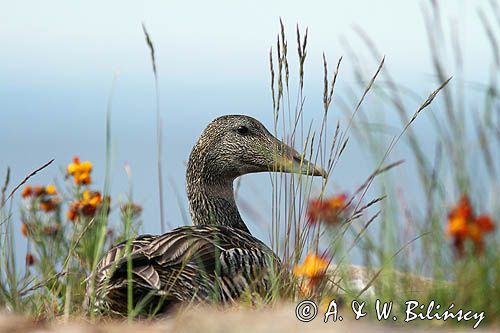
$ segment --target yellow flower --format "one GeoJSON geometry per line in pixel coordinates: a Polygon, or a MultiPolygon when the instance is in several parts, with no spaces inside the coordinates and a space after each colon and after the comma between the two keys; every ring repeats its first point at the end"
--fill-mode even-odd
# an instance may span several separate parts
{"type": "Polygon", "coordinates": [[[46,186],[45,190],[48,195],[53,195],[57,194],[57,191],[55,186],[53,185],[49,185],[47,186],[46,186]]]}
{"type": "Polygon", "coordinates": [[[93,166],[91,162],[87,161],[81,163],[79,157],[74,157],[73,162],[67,166],[67,174],[74,177],[74,181],[76,185],[88,185],[91,183],[91,179],[90,175],[93,166]]]}
{"type": "Polygon", "coordinates": [[[102,197],[100,193],[96,191],[93,191],[85,190],[82,195],[83,198],[81,202],[82,205],[88,204],[94,206],[96,206],[102,203],[102,197]]]}

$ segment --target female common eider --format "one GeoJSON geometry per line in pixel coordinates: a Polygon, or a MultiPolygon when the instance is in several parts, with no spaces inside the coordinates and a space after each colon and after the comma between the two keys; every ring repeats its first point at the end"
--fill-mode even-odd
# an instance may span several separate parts
{"type": "Polygon", "coordinates": [[[242,219],[236,205],[233,190],[233,181],[238,177],[249,173],[275,171],[327,177],[323,169],[308,162],[295,150],[277,139],[256,119],[241,115],[230,115],[220,117],[211,122],[204,131],[191,152],[187,168],[187,189],[190,211],[194,226],[180,227],[162,235],[143,235],[115,246],[103,257],[87,281],[87,301],[103,311],[127,315],[128,303],[128,260],[131,260],[132,304],[146,314],[163,313],[176,304],[195,301],[231,302],[246,292],[264,294],[270,289],[270,272],[279,269],[280,261],[270,248],[252,236],[242,219]]]}

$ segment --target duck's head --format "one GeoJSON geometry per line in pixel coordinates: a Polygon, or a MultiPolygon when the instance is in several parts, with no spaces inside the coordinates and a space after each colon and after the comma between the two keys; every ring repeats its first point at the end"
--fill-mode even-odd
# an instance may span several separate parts
{"type": "Polygon", "coordinates": [[[188,169],[194,168],[199,170],[205,178],[216,180],[226,179],[231,180],[239,176],[250,173],[273,171],[291,173],[298,173],[306,175],[327,177],[327,172],[322,168],[309,162],[293,148],[285,144],[273,136],[262,123],[251,117],[242,115],[228,115],[217,118],[211,122],[203,132],[192,151],[189,162],[188,169]]]}

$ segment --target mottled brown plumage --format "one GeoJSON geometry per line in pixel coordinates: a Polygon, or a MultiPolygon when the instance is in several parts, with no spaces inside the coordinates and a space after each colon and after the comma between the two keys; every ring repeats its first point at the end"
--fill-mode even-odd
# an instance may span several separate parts
{"type": "Polygon", "coordinates": [[[247,116],[234,115],[218,117],[204,131],[193,149],[189,159],[186,178],[190,211],[194,226],[180,227],[160,236],[142,235],[131,241],[118,244],[109,251],[99,263],[94,274],[88,280],[87,299],[102,309],[122,314],[127,314],[127,260],[132,262],[133,302],[135,307],[140,307],[144,313],[163,313],[175,304],[193,301],[231,302],[246,292],[264,294],[269,291],[271,271],[279,269],[280,261],[270,248],[250,234],[238,211],[233,194],[233,181],[238,177],[248,173],[269,171],[296,172],[305,174],[327,176],[324,171],[305,160],[292,148],[273,137],[259,121],[247,116]],[[131,250],[129,256],[125,254],[127,247],[131,250]]]}

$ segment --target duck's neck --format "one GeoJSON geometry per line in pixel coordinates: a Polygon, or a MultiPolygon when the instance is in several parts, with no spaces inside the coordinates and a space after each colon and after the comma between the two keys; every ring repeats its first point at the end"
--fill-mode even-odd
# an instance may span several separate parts
{"type": "Polygon", "coordinates": [[[215,174],[215,170],[204,167],[203,161],[194,161],[191,157],[188,164],[186,180],[187,182],[187,192],[189,203],[191,217],[194,225],[221,225],[228,226],[239,229],[248,233],[250,232],[241,217],[234,198],[233,184],[234,178],[225,178],[215,174]]]}

